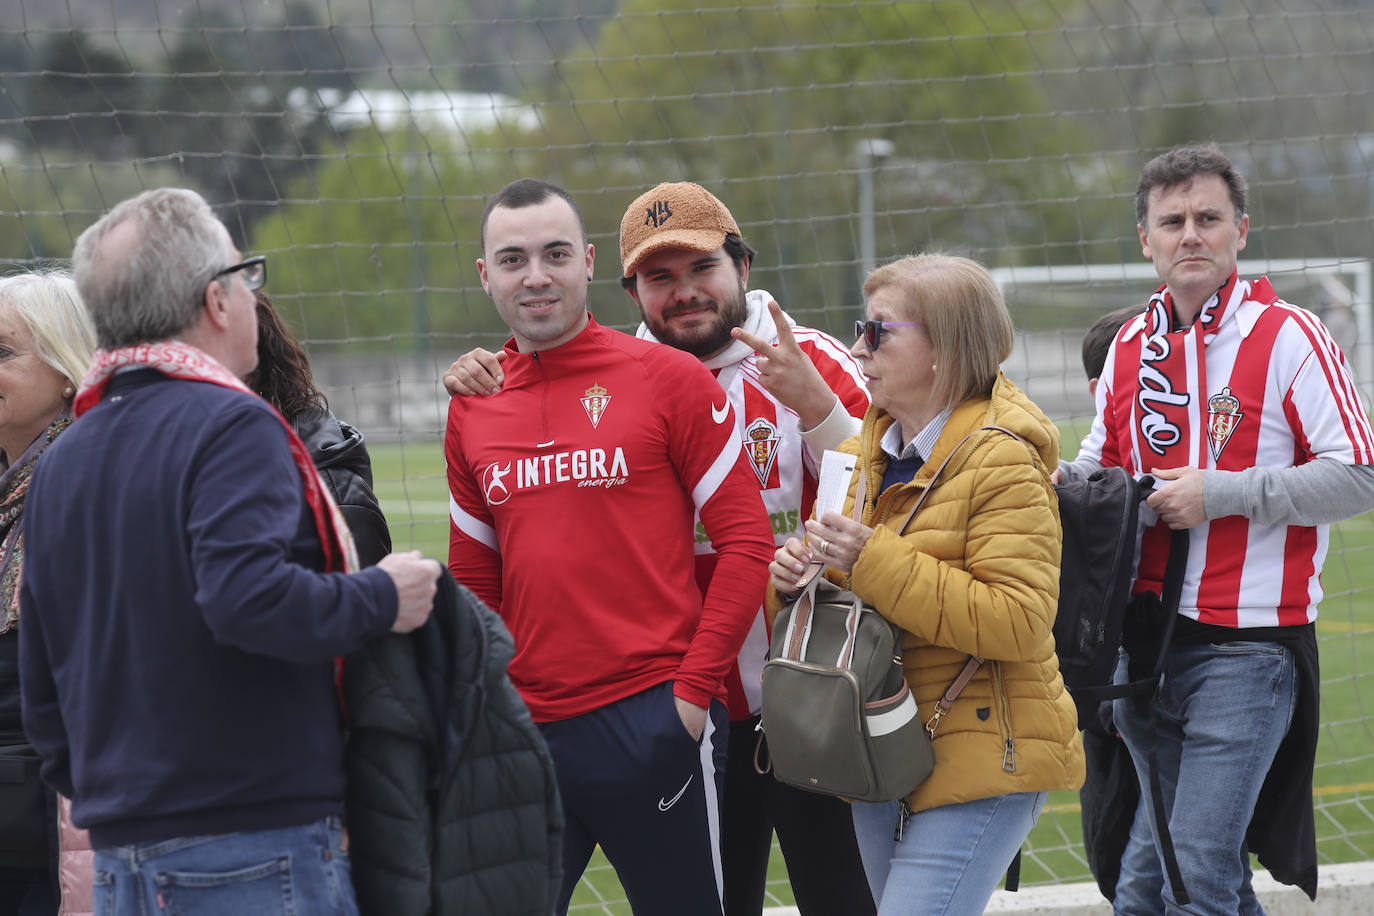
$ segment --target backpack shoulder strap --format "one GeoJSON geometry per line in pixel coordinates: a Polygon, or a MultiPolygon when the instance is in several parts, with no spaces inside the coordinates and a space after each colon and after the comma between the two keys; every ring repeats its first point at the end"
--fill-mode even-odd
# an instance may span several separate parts
{"type": "MultiPolygon", "coordinates": [[[[933,739],[940,720],[948,713],[961,693],[984,663],[984,659],[971,654],[964,666],[935,705],[935,710],[925,726],[929,736],[933,739]]],[[[931,491],[939,477],[951,460],[976,433],[991,430],[1000,431],[1022,442],[1035,460],[1034,452],[1021,436],[1003,427],[997,426],[982,426],[970,431],[947,454],[932,476],[929,483],[913,507],[905,516],[897,532],[902,534],[931,491]]]]}

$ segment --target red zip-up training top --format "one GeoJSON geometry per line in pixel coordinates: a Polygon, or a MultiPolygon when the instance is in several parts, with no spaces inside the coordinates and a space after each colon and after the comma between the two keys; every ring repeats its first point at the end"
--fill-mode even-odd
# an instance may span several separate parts
{"type": "Polygon", "coordinates": [[[688,354],[603,327],[594,321],[564,346],[522,354],[508,341],[504,385],[496,396],[451,399],[445,446],[451,501],[450,567],[456,578],[499,612],[514,635],[516,653],[508,672],[538,721],[556,721],[585,713],[672,679],[675,695],[703,707],[724,694],[723,682],[758,607],[775,546],[756,480],[737,443],[733,410],[711,373],[688,354]],[[693,577],[693,520],[698,513],[719,557],[704,599],[693,577]]]}

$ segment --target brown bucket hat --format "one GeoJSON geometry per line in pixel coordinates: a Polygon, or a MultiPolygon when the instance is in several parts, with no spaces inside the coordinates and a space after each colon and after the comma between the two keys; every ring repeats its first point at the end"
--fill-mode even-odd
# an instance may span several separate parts
{"type": "Polygon", "coordinates": [[[629,206],[622,220],[620,232],[620,247],[624,278],[633,276],[638,266],[647,256],[666,248],[685,248],[705,253],[715,251],[723,245],[727,234],[741,234],[738,225],[726,206],[702,186],[690,182],[660,183],[637,198],[629,206]]]}

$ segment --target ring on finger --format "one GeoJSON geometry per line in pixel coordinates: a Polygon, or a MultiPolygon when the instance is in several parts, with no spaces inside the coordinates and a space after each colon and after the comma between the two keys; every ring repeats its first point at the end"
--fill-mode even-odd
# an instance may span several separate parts
{"type": "Polygon", "coordinates": [[[823,538],[820,544],[820,553],[827,554],[829,550],[829,541],[823,538]]]}

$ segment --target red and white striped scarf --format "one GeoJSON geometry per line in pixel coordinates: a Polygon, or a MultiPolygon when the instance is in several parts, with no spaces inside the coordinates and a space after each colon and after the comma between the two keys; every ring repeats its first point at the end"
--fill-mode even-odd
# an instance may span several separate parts
{"type": "MultiPolygon", "coordinates": [[[[150,368],[173,378],[214,384],[238,390],[258,398],[240,379],[207,353],[184,342],[165,341],[112,350],[99,350],[74,399],[74,413],[78,417],[101,401],[115,373],[126,367],[150,368]]],[[[284,418],[273,409],[286,432],[290,447],[323,548],[326,572],[356,572],[359,566],[351,532],[330,493],[320,477],[307,448],[284,418]]]]}
{"type": "Polygon", "coordinates": [[[1172,330],[1173,299],[1166,286],[1156,291],[1149,301],[1141,342],[1137,395],[1132,404],[1132,434],[1138,438],[1136,451],[1143,473],[1153,468],[1206,467],[1208,395],[1205,349],[1224,321],[1244,299],[1272,303],[1279,299],[1266,279],[1242,282],[1236,272],[1204,304],[1194,322],[1188,328],[1172,330]]]}

